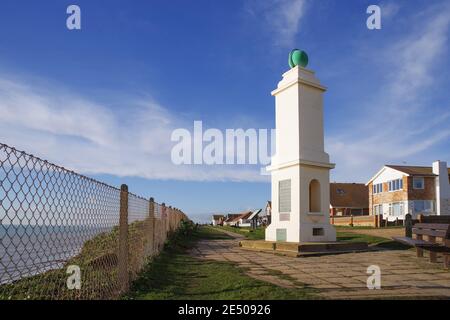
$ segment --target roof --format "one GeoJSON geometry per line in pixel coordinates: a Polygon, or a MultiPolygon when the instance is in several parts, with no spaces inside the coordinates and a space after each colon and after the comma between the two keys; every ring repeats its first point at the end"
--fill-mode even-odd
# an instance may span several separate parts
{"type": "Polygon", "coordinates": [[[226,221],[229,222],[233,222],[237,221],[241,219],[246,219],[253,213],[250,211],[246,211],[238,214],[233,214],[234,218],[226,221]]]}
{"type": "Polygon", "coordinates": [[[218,215],[220,214],[216,215],[213,215],[213,219],[216,220],[218,220],[224,218],[224,215],[218,215]]]}
{"type": "MultiPolygon", "coordinates": [[[[416,166],[394,165],[385,165],[365,184],[367,185],[371,182],[382,173],[385,168],[390,168],[404,173],[410,176],[428,176],[433,177],[438,176],[432,172],[432,167],[428,166],[416,166]]],[[[450,177],[450,168],[448,168],[448,173],[450,177]]]]}
{"type": "Polygon", "coordinates": [[[250,220],[256,217],[262,210],[263,209],[259,209],[255,211],[251,213],[251,215],[246,219],[250,220]]]}
{"type": "Polygon", "coordinates": [[[235,220],[236,218],[240,216],[240,214],[228,214],[226,217],[225,222],[231,222],[235,220]]]}
{"type": "MultiPolygon", "coordinates": [[[[385,166],[405,173],[409,175],[431,176],[435,176],[437,175],[433,173],[432,168],[433,167],[419,166],[411,166],[391,165],[387,165],[385,166]]],[[[448,173],[450,174],[450,169],[448,169],[448,173]]]]}
{"type": "Polygon", "coordinates": [[[369,208],[369,192],[368,188],[365,184],[359,183],[330,183],[330,203],[332,207],[361,208],[369,208]]]}

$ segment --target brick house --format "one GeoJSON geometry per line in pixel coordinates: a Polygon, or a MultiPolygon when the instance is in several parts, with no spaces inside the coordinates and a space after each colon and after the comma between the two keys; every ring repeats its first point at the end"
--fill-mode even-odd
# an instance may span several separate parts
{"type": "Polygon", "coordinates": [[[365,184],[359,183],[330,183],[330,216],[347,216],[354,215],[352,216],[369,215],[369,193],[368,188],[365,184]]]}
{"type": "Polygon", "coordinates": [[[369,205],[370,215],[382,214],[384,219],[391,221],[398,219],[400,220],[404,219],[405,214],[410,213],[414,219],[420,214],[429,215],[443,215],[450,214],[450,169],[447,168],[446,162],[438,161],[431,167],[416,166],[386,165],[371,178],[367,184],[369,191],[369,205]]]}

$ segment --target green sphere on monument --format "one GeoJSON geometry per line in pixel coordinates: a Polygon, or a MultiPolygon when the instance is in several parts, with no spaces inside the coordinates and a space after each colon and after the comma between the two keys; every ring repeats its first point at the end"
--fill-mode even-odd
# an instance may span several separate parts
{"type": "Polygon", "coordinates": [[[294,49],[290,52],[289,57],[289,66],[292,68],[299,66],[305,68],[308,64],[308,56],[305,51],[297,49],[294,49]]]}

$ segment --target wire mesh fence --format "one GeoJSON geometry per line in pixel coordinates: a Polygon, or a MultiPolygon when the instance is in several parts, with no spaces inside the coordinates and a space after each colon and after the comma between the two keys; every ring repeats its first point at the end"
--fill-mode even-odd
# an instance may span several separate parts
{"type": "Polygon", "coordinates": [[[134,279],[148,259],[159,253],[169,233],[176,230],[182,221],[188,219],[181,211],[129,193],[126,185],[119,189],[71,171],[0,143],[0,299],[115,299],[128,290],[129,282],[134,279]]]}

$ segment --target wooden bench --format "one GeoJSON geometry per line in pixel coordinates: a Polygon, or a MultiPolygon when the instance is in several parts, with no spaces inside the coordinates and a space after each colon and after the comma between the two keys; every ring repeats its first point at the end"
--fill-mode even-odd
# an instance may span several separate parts
{"type": "Polygon", "coordinates": [[[437,253],[444,253],[444,267],[449,269],[450,259],[450,224],[436,223],[415,223],[412,228],[412,233],[416,238],[406,237],[393,237],[394,240],[404,244],[416,247],[417,253],[417,257],[423,257],[423,251],[426,250],[430,252],[430,262],[437,262],[437,253]],[[440,242],[436,241],[437,238],[442,240],[440,242]],[[424,236],[426,236],[427,240],[424,240],[424,236]]]}

